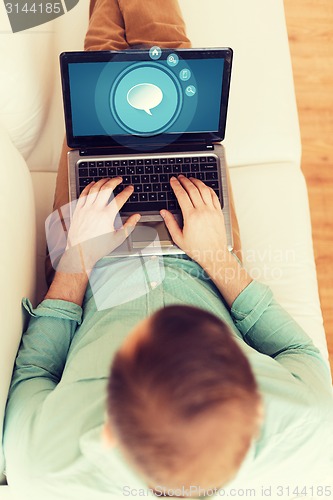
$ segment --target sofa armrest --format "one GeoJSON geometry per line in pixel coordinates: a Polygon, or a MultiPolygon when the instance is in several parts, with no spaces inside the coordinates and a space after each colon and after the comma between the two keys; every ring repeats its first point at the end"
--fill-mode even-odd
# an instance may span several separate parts
{"type": "MultiPolygon", "coordinates": [[[[2,233],[0,251],[0,273],[1,277],[0,298],[0,315],[1,319],[0,342],[0,429],[2,437],[4,411],[14,363],[23,328],[23,315],[21,307],[21,300],[24,295],[33,299],[33,291],[35,287],[35,264],[36,248],[35,207],[30,173],[24,160],[12,143],[7,132],[0,128],[0,149],[1,153],[0,166],[0,172],[2,181],[0,185],[0,221],[2,233]]],[[[0,477],[4,467],[4,458],[1,444],[0,449],[0,477]]]]}

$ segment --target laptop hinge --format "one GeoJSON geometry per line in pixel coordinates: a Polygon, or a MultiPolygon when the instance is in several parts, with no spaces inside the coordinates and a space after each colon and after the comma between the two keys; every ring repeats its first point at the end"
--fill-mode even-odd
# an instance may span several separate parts
{"type": "Polygon", "coordinates": [[[80,156],[89,156],[110,155],[133,154],[156,154],[164,152],[172,152],[193,151],[214,150],[214,144],[206,141],[199,142],[183,143],[174,143],[164,146],[158,145],[154,145],[154,147],[147,145],[142,149],[131,145],[125,147],[123,146],[92,148],[79,149],[80,156]]]}

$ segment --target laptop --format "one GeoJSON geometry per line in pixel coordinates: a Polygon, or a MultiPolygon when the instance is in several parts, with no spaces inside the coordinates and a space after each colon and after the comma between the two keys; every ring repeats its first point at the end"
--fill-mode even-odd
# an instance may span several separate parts
{"type": "Polygon", "coordinates": [[[181,226],[183,222],[180,208],[170,185],[170,176],[181,174],[198,178],[213,188],[220,200],[224,212],[229,250],[233,247],[225,153],[222,143],[225,133],[233,51],[229,48],[191,49],[162,49],[154,47],[143,50],[81,52],[65,52],[60,55],[60,61],[67,142],[71,150],[68,155],[69,194],[70,202],[75,202],[86,185],[101,178],[123,176],[123,184],[115,189],[114,196],[129,183],[134,186],[134,193],[119,212],[122,223],[132,214],[140,212],[142,218],[125,242],[111,254],[116,257],[143,255],[184,253],[173,242],[159,211],[164,208],[172,212],[181,226]]]}

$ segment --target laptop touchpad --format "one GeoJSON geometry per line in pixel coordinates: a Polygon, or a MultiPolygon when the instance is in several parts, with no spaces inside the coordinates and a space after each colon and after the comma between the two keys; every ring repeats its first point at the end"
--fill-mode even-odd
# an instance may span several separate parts
{"type": "Polygon", "coordinates": [[[173,244],[171,237],[165,225],[164,221],[155,221],[157,222],[142,223],[138,223],[135,228],[131,235],[131,237],[133,248],[144,248],[150,245],[158,247],[172,246],[173,244]]]}

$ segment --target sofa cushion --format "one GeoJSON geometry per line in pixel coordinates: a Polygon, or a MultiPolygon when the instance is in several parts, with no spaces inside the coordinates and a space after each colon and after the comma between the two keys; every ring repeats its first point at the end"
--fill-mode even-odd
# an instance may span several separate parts
{"type": "Polygon", "coordinates": [[[68,13],[44,25],[38,26],[32,29],[12,34],[5,8],[0,9],[0,62],[0,126],[8,132],[13,143],[27,161],[32,156],[32,164],[37,168],[56,169],[60,147],[64,133],[60,87],[59,54],[65,50],[80,50],[83,46],[83,38],[87,27],[88,11],[88,3],[80,1],[78,6],[68,13]],[[47,154],[43,154],[46,149],[47,154]]]}
{"type": "Polygon", "coordinates": [[[271,2],[264,0],[238,2],[233,0],[207,0],[203,2],[196,2],[195,9],[189,0],[179,0],[187,24],[188,34],[194,46],[207,47],[229,46],[233,49],[234,54],[225,144],[227,158],[230,166],[288,161],[299,165],[301,152],[300,137],[291,63],[283,1],[279,0],[271,2]]]}
{"type": "Polygon", "coordinates": [[[277,300],[303,328],[321,351],[325,359],[328,360],[327,346],[320,306],[312,240],[311,225],[307,192],[304,176],[299,168],[289,163],[271,163],[273,164],[250,165],[245,168],[239,167],[231,170],[231,177],[244,254],[244,264],[254,278],[270,286],[277,300]]]}
{"type": "Polygon", "coordinates": [[[9,486],[1,486],[0,484],[0,496],[1,500],[14,500],[11,492],[9,486]]]}

